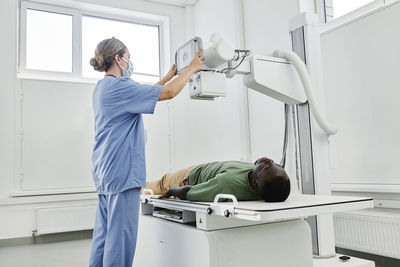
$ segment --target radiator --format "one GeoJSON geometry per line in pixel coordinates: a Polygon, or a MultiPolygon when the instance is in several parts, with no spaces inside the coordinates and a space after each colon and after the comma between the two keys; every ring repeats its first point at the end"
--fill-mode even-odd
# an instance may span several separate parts
{"type": "Polygon", "coordinates": [[[34,235],[38,235],[45,234],[65,232],[74,231],[94,229],[93,228],[95,217],[96,205],[80,205],[78,206],[52,207],[50,208],[37,208],[35,211],[35,225],[36,229],[33,231],[34,235]]]}
{"type": "Polygon", "coordinates": [[[334,215],[334,222],[336,246],[342,248],[374,254],[389,257],[400,259],[400,210],[390,212],[378,211],[375,209],[370,209],[370,210],[353,213],[338,213],[334,215]]]}

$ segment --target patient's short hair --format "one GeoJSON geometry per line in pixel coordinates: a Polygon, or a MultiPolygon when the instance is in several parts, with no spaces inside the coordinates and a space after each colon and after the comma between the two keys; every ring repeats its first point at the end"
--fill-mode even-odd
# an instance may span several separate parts
{"type": "Polygon", "coordinates": [[[285,201],[288,197],[290,193],[291,188],[290,185],[290,180],[287,175],[283,175],[281,176],[277,176],[269,177],[265,182],[261,191],[261,197],[267,202],[281,202],[285,201]]]}

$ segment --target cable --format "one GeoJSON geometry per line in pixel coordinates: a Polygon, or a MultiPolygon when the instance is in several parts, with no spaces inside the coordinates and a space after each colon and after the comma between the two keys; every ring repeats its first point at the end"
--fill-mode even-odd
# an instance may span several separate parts
{"type": "Polygon", "coordinates": [[[225,68],[221,70],[205,69],[198,70],[196,73],[202,71],[214,72],[219,73],[223,73],[225,74],[227,70],[233,70],[239,67],[242,63],[244,60],[246,56],[244,56],[240,62],[239,63],[239,64],[232,68],[225,68]]]}
{"type": "Polygon", "coordinates": [[[282,166],[282,168],[285,168],[286,159],[288,143],[288,128],[289,118],[288,120],[289,112],[289,105],[285,103],[284,108],[284,122],[285,120],[284,135],[283,146],[282,157],[280,162],[280,166],[282,166]]]}
{"type": "Polygon", "coordinates": [[[236,69],[241,65],[244,60],[246,56],[243,56],[241,60],[238,65],[237,65],[234,67],[229,68],[225,68],[219,71],[221,73],[226,73],[227,70],[232,70],[236,69]]]}
{"type": "Polygon", "coordinates": [[[304,63],[298,56],[298,55],[291,51],[287,50],[277,50],[274,52],[274,56],[286,59],[293,64],[299,75],[312,112],[316,121],[321,128],[328,136],[333,135],[337,133],[337,129],[329,124],[326,119],[322,113],[321,108],[317,101],[316,97],[314,95],[314,91],[308,71],[304,63]]]}
{"type": "Polygon", "coordinates": [[[239,49],[235,50],[236,53],[237,51],[240,57],[240,53],[243,52],[245,53],[242,57],[241,61],[234,67],[230,68],[226,68],[219,71],[219,72],[224,73],[226,73],[226,71],[231,70],[237,69],[242,63],[246,57],[250,55],[250,50],[237,50],[239,49]]]}

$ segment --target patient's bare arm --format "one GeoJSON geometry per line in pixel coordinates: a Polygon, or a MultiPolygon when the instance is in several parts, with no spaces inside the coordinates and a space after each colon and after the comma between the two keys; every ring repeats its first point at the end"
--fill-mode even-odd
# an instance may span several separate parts
{"type": "Polygon", "coordinates": [[[176,197],[182,200],[186,200],[187,198],[187,192],[193,187],[190,185],[185,185],[187,186],[177,187],[173,187],[169,189],[163,194],[159,197],[160,199],[163,198],[176,197]]]}

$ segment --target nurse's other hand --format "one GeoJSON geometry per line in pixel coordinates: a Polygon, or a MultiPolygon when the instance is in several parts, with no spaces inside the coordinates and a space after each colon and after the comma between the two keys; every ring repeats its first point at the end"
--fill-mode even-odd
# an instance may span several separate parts
{"type": "Polygon", "coordinates": [[[172,79],[176,74],[177,73],[177,69],[175,65],[176,64],[173,64],[166,75],[165,76],[165,77],[167,80],[168,81],[172,79]]]}
{"type": "Polygon", "coordinates": [[[200,49],[190,63],[188,67],[189,70],[193,71],[193,73],[194,73],[200,70],[202,67],[203,66],[205,57],[202,55],[203,49],[200,49]]]}

